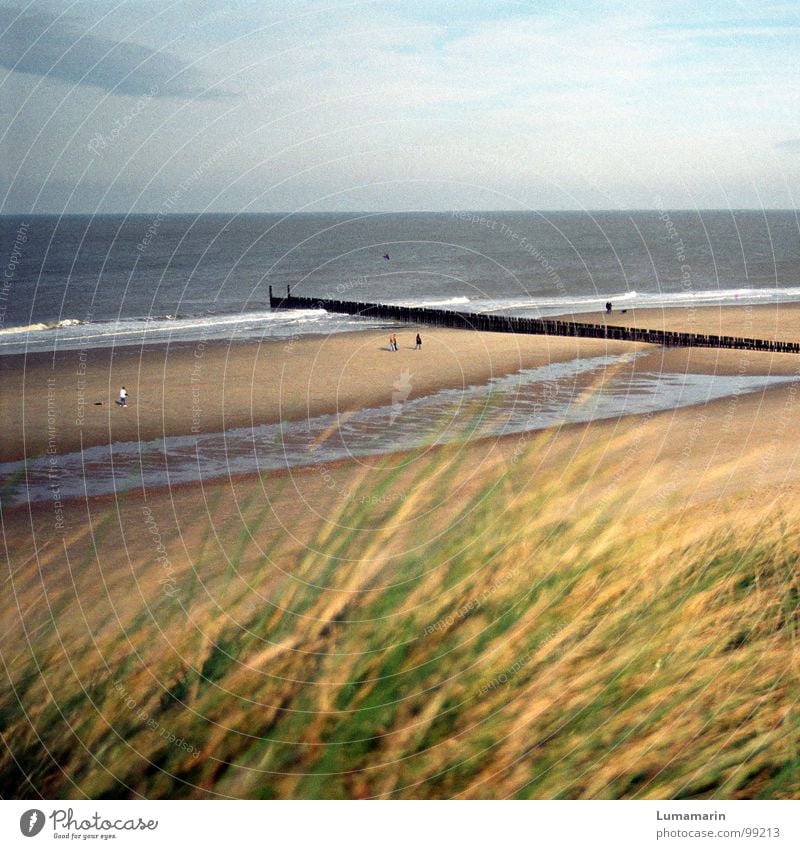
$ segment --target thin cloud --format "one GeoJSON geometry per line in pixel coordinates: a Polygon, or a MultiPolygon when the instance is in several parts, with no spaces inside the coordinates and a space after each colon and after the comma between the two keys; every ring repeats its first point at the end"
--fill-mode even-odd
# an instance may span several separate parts
{"type": "Polygon", "coordinates": [[[71,21],[38,13],[29,14],[13,8],[2,8],[0,14],[0,66],[11,70],[98,88],[124,95],[138,96],[155,92],[160,96],[194,99],[218,98],[222,93],[209,90],[201,75],[176,55],[161,51],[154,51],[134,43],[83,32],[71,21]]]}

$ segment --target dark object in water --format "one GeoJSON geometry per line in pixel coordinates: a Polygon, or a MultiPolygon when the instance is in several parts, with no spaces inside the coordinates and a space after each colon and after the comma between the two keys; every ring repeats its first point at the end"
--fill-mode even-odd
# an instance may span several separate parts
{"type": "Polygon", "coordinates": [[[390,260],[390,255],[387,253],[386,252],[383,256],[384,259],[386,260],[390,260]]]}
{"type": "Polygon", "coordinates": [[[276,298],[270,286],[270,307],[274,310],[301,309],[325,309],[329,312],[371,317],[387,321],[490,332],[495,332],[608,339],[637,342],[670,347],[694,347],[735,349],[800,354],[800,341],[779,341],[649,329],[638,327],[616,326],[550,319],[528,318],[491,314],[470,313],[448,310],[291,296],[288,290],[286,298],[276,298]]]}

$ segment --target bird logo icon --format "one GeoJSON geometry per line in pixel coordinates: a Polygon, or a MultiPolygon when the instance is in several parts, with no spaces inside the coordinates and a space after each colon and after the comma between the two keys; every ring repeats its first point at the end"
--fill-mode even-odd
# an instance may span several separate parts
{"type": "Polygon", "coordinates": [[[24,812],[20,818],[20,829],[22,834],[28,837],[33,837],[39,834],[43,828],[45,823],[45,815],[41,810],[35,809],[31,809],[24,812]]]}

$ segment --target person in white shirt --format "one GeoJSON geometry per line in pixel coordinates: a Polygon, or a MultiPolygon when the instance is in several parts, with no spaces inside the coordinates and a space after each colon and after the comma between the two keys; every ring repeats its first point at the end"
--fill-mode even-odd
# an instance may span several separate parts
{"type": "Polygon", "coordinates": [[[122,386],[120,390],[119,397],[119,405],[126,408],[127,392],[125,386],[122,386]]]}

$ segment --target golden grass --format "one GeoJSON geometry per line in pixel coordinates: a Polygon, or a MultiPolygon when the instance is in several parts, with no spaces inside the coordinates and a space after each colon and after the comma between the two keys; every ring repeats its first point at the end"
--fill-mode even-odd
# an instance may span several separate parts
{"type": "Polygon", "coordinates": [[[3,594],[0,788],[3,796],[95,797],[400,798],[789,798],[800,793],[798,686],[799,498],[788,491],[754,509],[751,501],[729,498],[681,510],[680,492],[664,495],[658,466],[628,481],[607,458],[626,455],[632,438],[629,432],[560,464],[540,465],[549,436],[536,437],[512,454],[487,448],[478,462],[459,445],[421,454],[413,463],[389,457],[371,471],[340,467],[330,477],[271,477],[206,491],[204,500],[163,499],[155,519],[170,562],[159,564],[137,495],[82,507],[84,528],[63,541],[36,534],[38,556],[30,557],[31,538],[24,539],[25,517],[4,517],[18,529],[6,553],[12,572],[3,594]],[[277,505],[307,498],[320,518],[289,523],[277,505]]]}

